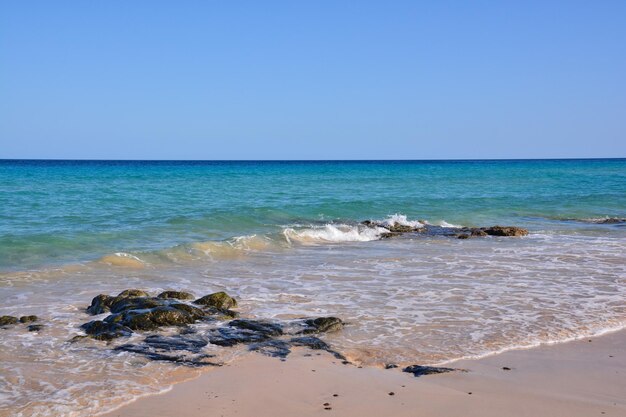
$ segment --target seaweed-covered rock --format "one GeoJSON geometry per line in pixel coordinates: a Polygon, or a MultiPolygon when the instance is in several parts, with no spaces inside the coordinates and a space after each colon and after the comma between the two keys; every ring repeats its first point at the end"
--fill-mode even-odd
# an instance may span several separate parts
{"type": "Polygon", "coordinates": [[[5,315],[4,316],[0,316],[0,326],[16,324],[20,321],[19,320],[17,317],[5,315]]]}
{"type": "Polygon", "coordinates": [[[95,320],[84,324],[81,326],[89,336],[97,340],[104,340],[106,341],[121,337],[129,337],[132,333],[131,329],[121,324],[108,322],[99,320],[95,320]]]}
{"type": "Polygon", "coordinates": [[[108,316],[104,321],[110,323],[119,323],[133,330],[153,330],[165,326],[184,326],[193,323],[195,320],[194,315],[182,310],[169,306],[159,306],[148,310],[130,310],[108,316]]]}
{"type": "Polygon", "coordinates": [[[331,332],[336,331],[342,329],[344,324],[342,320],[338,318],[334,317],[318,317],[320,318],[310,319],[304,320],[305,328],[298,333],[305,334],[320,333],[331,332]]]}
{"type": "Polygon", "coordinates": [[[27,315],[29,316],[24,316],[20,317],[19,321],[22,323],[29,323],[33,322],[38,321],[38,317],[35,315],[27,315]]]}
{"type": "Polygon", "coordinates": [[[488,236],[488,235],[485,231],[478,229],[472,229],[470,235],[472,237],[481,237],[488,236]]]}
{"type": "Polygon", "coordinates": [[[100,294],[92,299],[91,305],[87,309],[88,314],[96,315],[101,314],[109,311],[111,303],[114,301],[115,297],[103,294],[100,294]]]}
{"type": "Polygon", "coordinates": [[[181,303],[175,302],[168,305],[175,309],[183,311],[190,315],[194,320],[198,320],[206,317],[205,311],[201,309],[188,304],[181,303]]]}
{"type": "Polygon", "coordinates": [[[480,229],[488,235],[493,236],[524,236],[528,235],[528,230],[523,228],[507,226],[508,227],[500,226],[495,226],[491,227],[483,228],[480,229]]]}
{"type": "Polygon", "coordinates": [[[135,289],[128,289],[123,291],[116,296],[112,296],[104,294],[100,294],[93,298],[91,304],[87,309],[87,312],[93,315],[97,315],[110,311],[112,304],[118,304],[129,299],[140,297],[150,297],[147,293],[141,290],[135,289]]]}
{"type": "Polygon", "coordinates": [[[457,370],[453,368],[441,367],[436,367],[417,365],[412,365],[403,369],[403,372],[412,373],[416,377],[425,375],[445,373],[457,370]]]}
{"type": "Polygon", "coordinates": [[[237,307],[237,301],[226,293],[224,292],[217,292],[205,296],[198,299],[194,301],[195,304],[222,309],[228,309],[237,307]]]}
{"type": "Polygon", "coordinates": [[[117,298],[141,297],[149,297],[149,294],[142,290],[136,289],[127,289],[118,294],[117,298]]]}
{"type": "Polygon", "coordinates": [[[120,313],[125,311],[134,310],[149,309],[161,306],[164,306],[168,304],[167,300],[151,297],[145,297],[128,297],[116,298],[111,304],[109,308],[112,313],[120,313]]]}
{"type": "Polygon", "coordinates": [[[157,298],[168,299],[189,300],[190,300],[194,299],[194,297],[191,293],[182,291],[164,291],[157,296],[157,298]]]}
{"type": "Polygon", "coordinates": [[[381,226],[387,228],[390,232],[397,233],[407,233],[412,232],[416,230],[416,228],[408,225],[403,225],[397,222],[396,222],[391,225],[383,226],[381,226]]]}
{"type": "Polygon", "coordinates": [[[206,316],[209,316],[214,319],[221,320],[228,320],[233,319],[239,317],[239,313],[235,311],[227,309],[220,309],[212,307],[203,307],[202,310],[206,316]]]}

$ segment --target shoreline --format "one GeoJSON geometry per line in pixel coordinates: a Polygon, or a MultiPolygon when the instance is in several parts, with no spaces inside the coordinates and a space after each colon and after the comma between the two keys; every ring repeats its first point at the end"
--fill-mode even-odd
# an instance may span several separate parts
{"type": "Polygon", "coordinates": [[[626,328],[599,336],[519,350],[512,350],[478,359],[461,359],[447,365],[468,371],[416,377],[398,370],[345,365],[328,354],[302,349],[296,350],[285,362],[258,354],[251,354],[222,367],[203,372],[198,378],[176,384],[168,392],[139,398],[110,412],[98,414],[105,417],[121,417],[168,416],[197,417],[206,415],[270,417],[333,415],[350,416],[451,416],[455,415],[488,417],[519,416],[564,416],[623,415],[626,411],[626,328]]]}

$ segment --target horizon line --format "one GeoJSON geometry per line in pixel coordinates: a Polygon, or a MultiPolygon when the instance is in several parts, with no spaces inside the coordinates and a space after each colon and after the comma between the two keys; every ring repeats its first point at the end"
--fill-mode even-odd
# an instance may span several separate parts
{"type": "Polygon", "coordinates": [[[440,158],[418,159],[125,159],[75,158],[0,158],[0,162],[15,162],[20,161],[31,162],[138,162],[433,162],[456,161],[460,162],[481,161],[556,161],[579,160],[624,160],[626,157],[548,157],[546,158],[440,158]]]}

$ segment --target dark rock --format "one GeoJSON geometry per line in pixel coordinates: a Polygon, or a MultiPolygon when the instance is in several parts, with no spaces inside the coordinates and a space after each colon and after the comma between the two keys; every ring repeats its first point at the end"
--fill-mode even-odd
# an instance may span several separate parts
{"type": "Polygon", "coordinates": [[[237,328],[237,327],[224,326],[210,331],[208,335],[210,343],[215,345],[228,347],[244,343],[246,344],[263,342],[272,338],[272,336],[267,334],[246,329],[237,328]]]}
{"type": "Polygon", "coordinates": [[[314,350],[323,350],[327,352],[332,354],[336,358],[349,363],[351,362],[346,361],[346,357],[340,353],[331,349],[330,345],[320,339],[316,337],[308,336],[302,337],[297,337],[290,339],[290,344],[293,346],[300,346],[307,347],[314,350]]]}
{"type": "Polygon", "coordinates": [[[481,237],[488,236],[488,235],[485,231],[478,229],[472,229],[470,235],[473,237],[481,237]]]}
{"type": "Polygon", "coordinates": [[[104,321],[111,323],[119,323],[133,330],[153,330],[163,326],[184,326],[193,323],[195,320],[194,316],[185,311],[168,306],[160,306],[147,310],[130,310],[109,316],[104,321]]]}
{"type": "Polygon", "coordinates": [[[115,298],[121,298],[140,297],[149,297],[149,294],[142,290],[134,289],[127,289],[118,294],[119,295],[115,298]]]}
{"type": "Polygon", "coordinates": [[[183,311],[187,313],[195,319],[193,320],[198,320],[204,318],[206,315],[205,311],[199,308],[192,306],[188,304],[180,303],[172,303],[168,305],[175,309],[183,311]]]}
{"type": "Polygon", "coordinates": [[[167,299],[189,300],[195,299],[194,298],[194,297],[191,293],[180,291],[164,291],[157,296],[158,298],[167,299]]]}
{"type": "Polygon", "coordinates": [[[100,294],[93,298],[91,304],[87,309],[88,314],[97,315],[109,311],[111,304],[115,298],[111,296],[103,294],[100,294]]]}
{"type": "Polygon", "coordinates": [[[304,321],[306,328],[298,333],[307,334],[318,333],[331,332],[336,331],[342,329],[344,324],[341,319],[334,317],[320,317],[315,319],[308,319],[304,321]]]}
{"type": "Polygon", "coordinates": [[[398,365],[396,364],[385,364],[384,368],[387,369],[393,369],[398,368],[398,365]]]}
{"type": "Polygon", "coordinates": [[[178,364],[195,367],[202,366],[221,366],[221,364],[212,362],[207,359],[214,358],[214,355],[204,354],[194,354],[190,355],[182,354],[163,353],[160,348],[156,348],[147,344],[138,345],[126,344],[117,347],[113,350],[118,351],[122,351],[140,354],[152,360],[173,362],[178,364]]]}
{"type": "Polygon", "coordinates": [[[168,305],[168,301],[162,299],[151,297],[125,297],[121,298],[117,298],[111,303],[110,308],[111,313],[120,313],[126,311],[132,310],[151,309],[156,307],[168,305]]]}
{"type": "Polygon", "coordinates": [[[306,336],[304,337],[298,337],[290,339],[290,343],[294,346],[304,346],[314,350],[330,350],[330,346],[319,338],[310,336],[306,336]]]}
{"type": "Polygon", "coordinates": [[[41,324],[32,324],[34,325],[29,325],[27,328],[29,332],[37,332],[42,330],[45,326],[41,324]]]}
{"type": "Polygon", "coordinates": [[[130,289],[123,291],[115,297],[103,294],[100,294],[92,299],[91,305],[87,308],[87,312],[93,315],[101,314],[109,311],[113,304],[118,304],[120,301],[138,297],[148,297],[147,293],[141,290],[133,289],[130,289]]]}
{"type": "Polygon", "coordinates": [[[89,336],[97,340],[110,340],[121,337],[129,337],[132,333],[132,329],[118,323],[113,323],[97,320],[95,320],[90,322],[86,323],[81,326],[89,336]]]}
{"type": "Polygon", "coordinates": [[[626,223],[626,218],[606,218],[608,219],[604,219],[596,221],[595,222],[595,223],[600,224],[617,224],[626,223]]]}
{"type": "Polygon", "coordinates": [[[524,236],[528,235],[528,231],[529,230],[517,227],[513,227],[493,226],[494,227],[482,228],[480,229],[490,236],[524,236]]]}
{"type": "Polygon", "coordinates": [[[407,225],[403,225],[397,222],[396,221],[393,225],[381,226],[386,228],[391,231],[389,232],[398,233],[407,233],[412,232],[416,230],[416,228],[407,225]]]}
{"type": "Polygon", "coordinates": [[[196,304],[220,309],[228,309],[237,307],[237,303],[235,299],[231,297],[225,292],[218,292],[216,293],[210,294],[200,298],[193,302],[196,304]]]}
{"type": "Polygon", "coordinates": [[[416,377],[427,375],[445,373],[454,371],[456,370],[452,368],[440,367],[436,367],[416,365],[412,365],[403,369],[403,372],[412,373],[416,377]]]}
{"type": "Polygon", "coordinates": [[[183,335],[167,336],[155,335],[149,336],[144,339],[144,343],[152,348],[164,351],[180,351],[182,350],[197,353],[201,351],[204,347],[208,345],[208,341],[205,337],[194,334],[195,335],[183,335]]]}
{"type": "Polygon", "coordinates": [[[284,359],[290,354],[290,344],[284,341],[280,340],[269,340],[265,342],[252,344],[249,348],[252,351],[258,352],[271,357],[276,357],[284,359]]]}
{"type": "Polygon", "coordinates": [[[220,309],[212,307],[203,307],[202,310],[206,316],[210,316],[213,318],[220,320],[228,320],[239,317],[239,313],[232,310],[226,309],[220,309]]]}
{"type": "Polygon", "coordinates": [[[227,326],[235,327],[240,329],[244,329],[260,333],[269,336],[274,337],[279,336],[283,334],[283,330],[281,325],[277,323],[268,321],[256,320],[240,319],[230,321],[227,326]]]}
{"type": "Polygon", "coordinates": [[[19,320],[17,317],[5,315],[4,316],[0,316],[0,326],[16,324],[20,321],[19,320]]]}
{"type": "Polygon", "coordinates": [[[471,236],[467,234],[458,234],[457,237],[459,239],[467,239],[471,236]]]}
{"type": "Polygon", "coordinates": [[[20,317],[19,321],[22,323],[29,323],[33,322],[38,321],[38,317],[35,315],[31,315],[27,316],[24,316],[20,317]]]}

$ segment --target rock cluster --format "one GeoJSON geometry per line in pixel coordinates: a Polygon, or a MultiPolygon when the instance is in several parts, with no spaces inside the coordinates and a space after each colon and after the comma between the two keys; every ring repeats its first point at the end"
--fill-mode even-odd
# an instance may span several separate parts
{"type": "Polygon", "coordinates": [[[20,323],[23,324],[29,324],[27,327],[28,331],[41,331],[45,326],[41,324],[30,324],[28,323],[33,323],[38,321],[39,319],[36,315],[32,315],[17,317],[6,315],[2,315],[4,316],[0,316],[0,326],[6,326],[15,325],[20,323]]]}
{"type": "Polygon", "coordinates": [[[390,238],[406,234],[410,234],[422,236],[443,236],[456,237],[460,239],[466,239],[475,237],[496,236],[502,236],[506,237],[513,236],[524,236],[528,235],[528,230],[523,228],[511,226],[496,226],[475,228],[463,227],[464,228],[441,226],[431,225],[424,223],[419,227],[415,227],[401,224],[397,222],[391,225],[381,222],[367,220],[360,223],[367,227],[375,227],[385,229],[389,231],[381,234],[381,238],[390,238]]]}
{"type": "Polygon", "coordinates": [[[165,327],[176,327],[181,330],[175,335],[150,334],[139,343],[117,346],[114,350],[138,353],[154,360],[165,360],[194,366],[205,365],[218,365],[211,360],[213,356],[205,353],[204,348],[209,344],[226,347],[244,344],[251,350],[275,357],[284,358],[291,352],[291,348],[301,346],[330,352],[338,358],[346,360],[341,354],[332,350],[328,344],[313,335],[341,330],[344,324],[341,319],[334,317],[305,318],[287,321],[263,320],[236,318],[238,313],[229,309],[238,307],[237,301],[225,292],[216,292],[197,299],[189,292],[167,291],[153,297],[141,290],[128,289],[115,296],[101,294],[95,297],[86,311],[93,315],[109,312],[108,316],[101,320],[93,320],[80,326],[88,336],[78,336],[77,339],[85,337],[106,341],[129,336],[135,332],[156,331],[165,327]],[[201,321],[209,324],[209,328],[201,331],[192,325],[201,321]]]}

